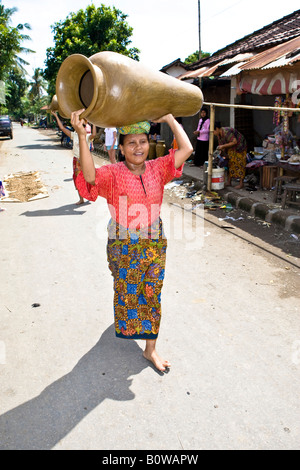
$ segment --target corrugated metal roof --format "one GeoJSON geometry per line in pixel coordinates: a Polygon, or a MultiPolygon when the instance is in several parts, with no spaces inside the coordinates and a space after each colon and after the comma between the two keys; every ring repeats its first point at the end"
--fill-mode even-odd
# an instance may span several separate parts
{"type": "Polygon", "coordinates": [[[283,67],[284,66],[289,65],[289,60],[284,56],[270,63],[263,67],[262,66],[262,70],[266,70],[267,69],[283,67]]]}
{"type": "Polygon", "coordinates": [[[297,54],[295,55],[291,58],[289,59],[289,63],[290,65],[294,63],[295,62],[300,61],[300,51],[299,53],[295,53],[297,54]]]}
{"type": "MultiPolygon", "coordinates": [[[[279,59],[284,58],[300,48],[300,34],[298,37],[269,49],[258,54],[241,66],[241,70],[261,69],[265,67],[275,61],[279,59]]],[[[282,66],[281,64],[277,66],[282,66]]]]}
{"type": "Polygon", "coordinates": [[[199,69],[185,73],[177,77],[178,79],[183,80],[181,79],[197,78],[210,77],[216,70],[219,66],[221,64],[218,64],[212,67],[203,67],[199,69]]]}
{"type": "Polygon", "coordinates": [[[255,57],[255,53],[251,52],[243,54],[238,54],[233,57],[226,59],[222,61],[222,64],[225,65],[238,62],[245,61],[252,58],[254,55],[255,57]]]}
{"type": "Polygon", "coordinates": [[[236,64],[225,72],[220,75],[220,77],[228,77],[237,75],[242,72],[241,71],[240,66],[246,63],[247,62],[243,62],[236,64]]]}

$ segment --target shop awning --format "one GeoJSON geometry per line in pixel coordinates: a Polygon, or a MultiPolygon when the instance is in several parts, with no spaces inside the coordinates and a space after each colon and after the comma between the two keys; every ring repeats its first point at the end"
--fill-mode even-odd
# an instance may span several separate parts
{"type": "Polygon", "coordinates": [[[244,71],[239,77],[237,92],[238,94],[247,93],[262,95],[281,95],[289,93],[290,94],[297,94],[297,90],[300,90],[300,69],[291,71],[285,69],[279,69],[274,72],[274,69],[268,70],[244,71]]]}

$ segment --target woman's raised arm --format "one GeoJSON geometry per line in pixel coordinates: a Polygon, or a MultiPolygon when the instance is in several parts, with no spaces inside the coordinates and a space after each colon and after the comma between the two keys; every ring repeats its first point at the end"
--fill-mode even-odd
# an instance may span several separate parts
{"type": "Polygon", "coordinates": [[[83,126],[84,120],[80,119],[80,114],[85,110],[81,108],[81,110],[73,112],[71,115],[71,123],[74,129],[78,134],[80,154],[80,164],[83,174],[85,181],[93,186],[95,184],[96,172],[93,158],[89,149],[89,146],[87,142],[86,135],[87,135],[84,127],[83,126]]]}
{"type": "Polygon", "coordinates": [[[177,142],[178,148],[175,152],[175,167],[178,168],[189,158],[193,151],[193,147],[187,135],[182,127],[176,120],[172,114],[167,114],[154,122],[166,122],[171,129],[174,135],[177,142]]]}

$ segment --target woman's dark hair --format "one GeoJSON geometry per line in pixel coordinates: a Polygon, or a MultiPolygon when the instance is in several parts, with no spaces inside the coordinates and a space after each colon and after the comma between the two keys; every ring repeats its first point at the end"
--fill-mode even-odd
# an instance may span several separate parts
{"type": "MultiPolygon", "coordinates": [[[[127,136],[123,134],[119,134],[119,145],[123,145],[124,143],[124,138],[127,136]]],[[[145,133],[145,135],[147,136],[148,142],[150,139],[150,137],[148,133],[145,133]]]]}
{"type": "Polygon", "coordinates": [[[202,119],[199,130],[201,130],[204,123],[209,117],[208,114],[208,109],[206,108],[202,108],[201,110],[201,114],[203,110],[206,114],[206,116],[202,118],[201,116],[201,120],[202,119]]]}
{"type": "Polygon", "coordinates": [[[222,128],[221,122],[219,121],[215,122],[214,130],[215,129],[216,131],[217,128],[220,129],[222,128]]]}

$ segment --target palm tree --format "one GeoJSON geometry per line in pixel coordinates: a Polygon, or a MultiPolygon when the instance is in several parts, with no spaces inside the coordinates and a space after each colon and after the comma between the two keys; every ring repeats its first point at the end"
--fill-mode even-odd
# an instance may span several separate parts
{"type": "Polygon", "coordinates": [[[43,92],[46,88],[47,84],[45,78],[44,80],[42,69],[38,68],[37,67],[34,71],[34,75],[32,76],[32,80],[29,84],[31,87],[29,91],[29,95],[31,99],[35,101],[40,100],[43,94],[43,92]]]}
{"type": "Polygon", "coordinates": [[[32,76],[32,80],[29,84],[30,88],[28,94],[32,107],[33,112],[36,120],[38,120],[41,111],[41,107],[47,103],[48,97],[44,93],[47,86],[47,83],[43,76],[42,69],[36,68],[34,71],[34,75],[32,76]]]}
{"type": "Polygon", "coordinates": [[[17,27],[13,27],[10,25],[12,16],[17,10],[17,8],[6,8],[2,5],[0,5],[0,73],[0,80],[4,75],[13,65],[17,67],[25,74],[24,65],[29,65],[26,61],[19,56],[19,54],[30,53],[35,52],[30,49],[21,46],[22,41],[31,40],[30,36],[24,33],[26,29],[31,30],[30,24],[26,23],[17,25],[17,27]]]}

